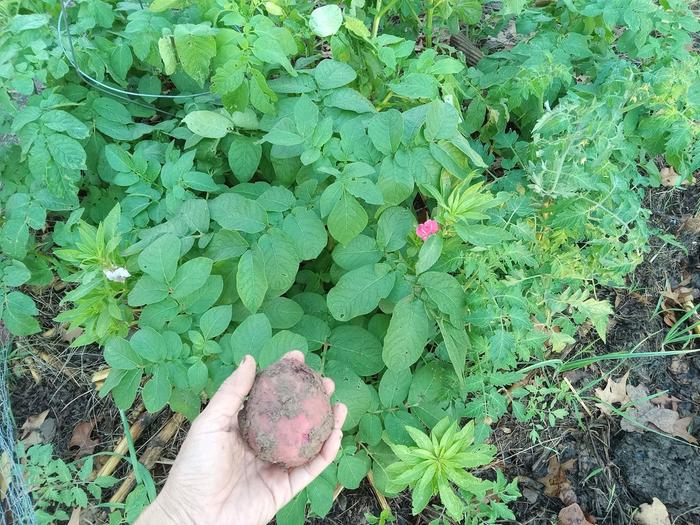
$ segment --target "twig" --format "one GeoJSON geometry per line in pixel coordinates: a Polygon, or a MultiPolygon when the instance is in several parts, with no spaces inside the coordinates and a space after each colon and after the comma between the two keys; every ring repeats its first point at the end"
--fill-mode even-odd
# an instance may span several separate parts
{"type": "MultiPolygon", "coordinates": [[[[180,414],[174,414],[168,421],[154,438],[152,443],[141,456],[138,460],[148,471],[154,466],[164,447],[168,444],[185,420],[184,416],[180,414]]],[[[122,483],[116,491],[110,500],[110,504],[117,504],[123,502],[135,484],[136,478],[133,470],[122,483]]]]}
{"type": "Polygon", "coordinates": [[[567,377],[564,377],[564,380],[568,387],[571,391],[576,399],[586,412],[592,419],[593,415],[587,406],[584,402],[580,397],[578,393],[575,389],[570,381],[567,377]]]}
{"type": "MultiPolygon", "coordinates": [[[[93,475],[93,479],[102,476],[108,476],[112,474],[128,450],[128,441],[126,436],[123,436],[116,445],[112,454],[101,468],[93,475]]],[[[143,402],[131,414],[130,418],[139,418],[131,425],[130,432],[132,440],[136,440],[155,418],[159,413],[150,414],[144,410],[143,402]]]]}
{"type": "Polygon", "coordinates": [[[382,509],[388,512],[391,510],[387,501],[385,497],[377,488],[375,484],[372,470],[369,470],[367,474],[367,478],[380,505],[382,509]]]}

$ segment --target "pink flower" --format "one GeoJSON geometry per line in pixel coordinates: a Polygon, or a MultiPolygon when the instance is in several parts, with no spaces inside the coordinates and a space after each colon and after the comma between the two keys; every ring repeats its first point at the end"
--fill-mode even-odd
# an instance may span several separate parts
{"type": "Polygon", "coordinates": [[[440,228],[438,222],[434,220],[430,219],[423,223],[419,224],[416,229],[416,235],[424,241],[426,241],[428,237],[438,232],[440,228]]]}

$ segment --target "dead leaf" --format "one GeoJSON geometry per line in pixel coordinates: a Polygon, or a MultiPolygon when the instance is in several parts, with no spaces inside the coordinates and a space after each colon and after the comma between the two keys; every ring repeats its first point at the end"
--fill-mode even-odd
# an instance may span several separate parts
{"type": "MultiPolygon", "coordinates": [[[[649,392],[646,386],[642,385],[634,386],[628,384],[627,391],[628,395],[633,405],[624,412],[625,416],[621,422],[621,429],[630,432],[643,432],[647,429],[655,429],[667,434],[681,438],[691,443],[697,443],[697,439],[686,430],[693,419],[689,417],[681,419],[676,410],[656,405],[649,399],[649,392]]],[[[674,399],[675,398],[667,398],[673,407],[674,399]]]]}
{"type": "Polygon", "coordinates": [[[608,404],[599,403],[595,405],[605,414],[608,415],[614,413],[609,405],[613,405],[619,403],[623,405],[631,400],[629,399],[627,393],[627,380],[629,375],[629,371],[617,382],[610,378],[609,377],[605,389],[596,389],[595,393],[596,397],[608,404]]]}
{"type": "Polygon", "coordinates": [[[646,503],[641,505],[638,511],[634,515],[634,521],[640,525],[671,525],[671,521],[667,510],[664,504],[658,499],[654,497],[651,504],[646,503]]]}
{"type": "MultiPolygon", "coordinates": [[[[665,167],[660,170],[660,174],[661,184],[666,187],[676,187],[679,179],[679,175],[673,167],[665,167]]],[[[687,180],[682,183],[687,184],[687,180]]]]}
{"type": "Polygon", "coordinates": [[[570,488],[570,484],[566,476],[567,472],[573,469],[576,462],[575,458],[568,460],[561,465],[556,455],[549,457],[548,466],[548,473],[543,477],[536,480],[544,485],[544,494],[549,497],[559,497],[563,490],[570,488]]]}
{"type": "Polygon", "coordinates": [[[558,519],[558,525],[589,525],[596,522],[594,518],[592,522],[576,502],[564,508],[559,512],[558,519]]]}
{"type": "Polygon", "coordinates": [[[12,480],[12,463],[9,454],[4,450],[0,455],[0,502],[4,500],[8,489],[10,484],[12,480]]]}
{"type": "Polygon", "coordinates": [[[72,330],[68,330],[67,327],[61,326],[60,331],[61,340],[71,345],[78,337],[82,335],[83,329],[79,327],[75,328],[72,330]]]}
{"type": "Polygon", "coordinates": [[[95,448],[99,444],[99,440],[95,440],[91,439],[91,434],[96,422],[91,421],[81,421],[74,428],[69,444],[69,449],[73,451],[76,458],[80,458],[92,454],[95,448]]]}
{"type": "Polygon", "coordinates": [[[675,375],[686,374],[689,370],[689,364],[687,360],[682,356],[674,356],[671,361],[669,368],[670,372],[675,375]]]}
{"type": "Polygon", "coordinates": [[[681,229],[693,234],[700,234],[700,215],[695,215],[697,216],[690,217],[685,220],[680,227],[681,229]]]}
{"type": "Polygon", "coordinates": [[[56,426],[54,419],[48,417],[49,410],[48,409],[43,412],[33,416],[29,416],[21,428],[22,433],[20,439],[24,446],[28,448],[36,444],[51,442],[55,434],[56,426]]]}
{"type": "Polygon", "coordinates": [[[80,519],[81,509],[79,508],[74,508],[71,514],[70,519],[67,525],[80,525],[80,519]]]}

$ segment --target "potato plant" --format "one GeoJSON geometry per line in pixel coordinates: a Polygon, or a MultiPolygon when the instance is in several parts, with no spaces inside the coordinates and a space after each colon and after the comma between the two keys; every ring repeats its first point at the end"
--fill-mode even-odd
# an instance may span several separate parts
{"type": "Polygon", "coordinates": [[[40,330],[31,290],[59,280],[69,284],[59,321],[83,329],[74,345],[99,344],[111,372],[100,393],[127,410],[139,395],[150,412],[167,406],[191,419],[247,352],[264,368],[292,349],[303,351],[309,364],[336,382],[335,398],[349,406],[342,452],[336,464],[277,516],[280,524],[302,523],[305,512],[326,515],[336,483],[355,489],[371,468],[377,488],[393,495],[385,469],[397,460],[390,446],[414,446],[408,427],[429,433],[439,421],[473,420],[476,444],[487,440],[491,425],[510,410],[523,419],[526,402],[508,400],[502,389],[522,379],[525,368],[552,358],[573,342],[579,326],[588,322],[603,339],[611,306],[596,295],[596,285],[619,285],[640,261],[652,234],[642,202],[644,187],[660,185],[660,165],[674,168],[679,184],[700,167],[700,62],[691,37],[700,24],[682,0],[600,0],[504,1],[500,10],[483,10],[481,2],[370,1],[323,5],[310,1],[155,0],[151,3],[76,0],[61,6],[46,0],[4,2],[0,17],[0,248],[0,317],[11,332],[21,337],[40,330]],[[460,32],[489,43],[514,21],[518,39],[470,67],[449,44],[449,35],[460,32]]]}

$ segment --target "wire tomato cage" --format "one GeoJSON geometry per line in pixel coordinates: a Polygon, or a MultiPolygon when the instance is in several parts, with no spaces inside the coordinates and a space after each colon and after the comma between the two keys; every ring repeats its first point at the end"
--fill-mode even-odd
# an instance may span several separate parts
{"type": "MultiPolygon", "coordinates": [[[[108,84],[92,76],[80,67],[75,50],[68,13],[68,9],[76,4],[71,0],[61,0],[61,8],[57,22],[57,34],[59,44],[64,55],[75,71],[85,82],[102,91],[113,96],[171,116],[176,116],[171,113],[141,101],[136,100],[132,97],[139,97],[155,99],[182,100],[192,99],[197,97],[214,95],[211,91],[205,91],[189,94],[180,94],[148,93],[126,90],[108,84]],[[67,41],[68,47],[63,43],[67,41]]],[[[140,6],[144,8],[143,3],[139,1],[140,6]]]]}

